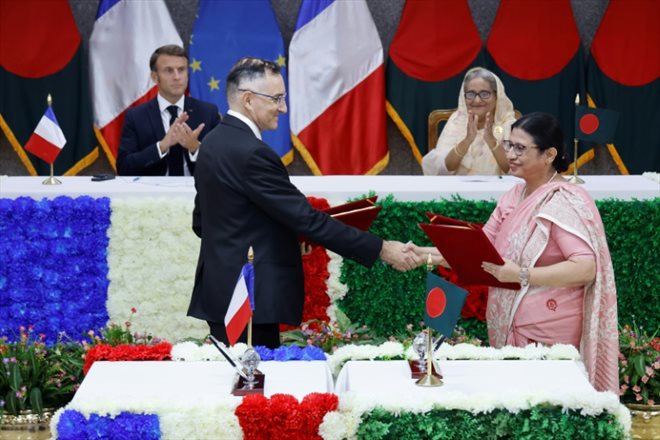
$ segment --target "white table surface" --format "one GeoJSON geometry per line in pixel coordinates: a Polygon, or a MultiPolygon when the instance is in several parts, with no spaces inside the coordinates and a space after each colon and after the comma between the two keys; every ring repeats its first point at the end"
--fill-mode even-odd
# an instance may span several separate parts
{"type": "MultiPolygon", "coordinates": [[[[98,361],[93,364],[73,399],[74,404],[92,408],[95,402],[154,402],[158,401],[173,402],[180,406],[199,404],[200,400],[220,401],[231,396],[231,391],[236,372],[227,362],[221,361],[186,362],[166,361],[144,361],[120,362],[98,361]]],[[[286,362],[266,361],[259,364],[259,369],[266,375],[264,395],[268,397],[276,393],[284,393],[292,395],[300,400],[306,395],[313,392],[333,392],[333,379],[326,362],[320,361],[290,361],[286,362]]]]}
{"type": "MultiPolygon", "coordinates": [[[[452,197],[455,193],[468,200],[497,200],[506,191],[521,180],[511,176],[500,178],[489,176],[292,176],[291,181],[306,195],[326,198],[331,204],[337,204],[373,191],[382,198],[392,194],[399,201],[426,201],[452,197]]],[[[74,197],[85,195],[96,197],[180,197],[192,199],[196,193],[192,177],[118,177],[110,181],[92,182],[90,177],[58,177],[62,185],[42,185],[43,177],[15,176],[0,176],[0,198],[14,198],[26,196],[38,199],[55,197],[63,195],[74,197]]],[[[624,176],[620,175],[594,176],[581,176],[586,182],[584,186],[594,199],[615,198],[626,200],[635,198],[640,200],[660,197],[660,183],[639,175],[624,176]]]]}
{"type": "Polygon", "coordinates": [[[504,360],[490,361],[484,360],[474,361],[449,360],[438,362],[444,383],[441,387],[422,387],[415,384],[416,379],[412,379],[407,361],[350,361],[345,364],[338,377],[335,386],[335,394],[350,392],[367,395],[379,401],[427,399],[434,396],[440,399],[445,395],[459,393],[476,396],[481,395],[516,397],[523,399],[540,395],[587,395],[597,392],[588,381],[580,363],[567,360],[504,360]]]}

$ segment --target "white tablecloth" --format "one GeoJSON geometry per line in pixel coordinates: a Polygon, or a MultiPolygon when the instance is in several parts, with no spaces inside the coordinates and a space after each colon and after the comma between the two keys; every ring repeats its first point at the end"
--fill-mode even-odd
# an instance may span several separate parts
{"type": "MultiPolygon", "coordinates": [[[[95,401],[105,405],[108,401],[118,403],[120,407],[126,407],[137,402],[175,402],[179,406],[198,404],[201,400],[210,401],[221,401],[231,396],[231,391],[236,372],[227,362],[185,362],[155,361],[109,362],[99,361],[94,363],[74,397],[73,404],[93,409],[95,401]]],[[[267,361],[260,364],[259,369],[266,375],[264,395],[268,397],[276,393],[288,393],[299,399],[312,392],[333,392],[333,379],[326,362],[320,361],[293,361],[285,362],[267,361]]]]}
{"type": "Polygon", "coordinates": [[[439,399],[446,395],[459,393],[475,396],[504,396],[508,399],[515,398],[525,399],[551,395],[558,396],[588,396],[597,392],[587,380],[582,365],[574,361],[560,360],[451,361],[438,361],[444,384],[439,387],[423,387],[416,385],[411,375],[407,361],[350,361],[345,364],[336,380],[335,393],[339,394],[349,392],[366,395],[380,402],[412,401],[435,396],[439,399]]]}
{"type": "MultiPolygon", "coordinates": [[[[331,204],[337,204],[373,191],[382,198],[392,194],[399,201],[426,201],[451,197],[456,194],[468,200],[497,200],[506,191],[521,180],[511,176],[501,178],[486,176],[292,176],[291,181],[306,195],[326,198],[331,204]]],[[[44,177],[0,176],[0,198],[12,198],[26,196],[38,199],[65,195],[73,197],[88,195],[95,197],[183,197],[193,199],[195,192],[192,177],[118,177],[110,181],[93,182],[90,177],[58,177],[62,185],[42,185],[44,177]]],[[[640,200],[660,197],[660,183],[639,175],[625,176],[609,175],[605,176],[581,176],[586,182],[584,186],[594,199],[616,198],[626,200],[635,198],[640,200]]]]}

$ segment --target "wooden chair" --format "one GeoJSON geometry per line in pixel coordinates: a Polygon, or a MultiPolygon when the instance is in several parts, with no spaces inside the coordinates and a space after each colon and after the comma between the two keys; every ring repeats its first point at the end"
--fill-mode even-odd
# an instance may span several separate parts
{"type": "MultiPolygon", "coordinates": [[[[428,117],[428,152],[435,148],[439,136],[438,132],[439,124],[442,122],[446,122],[449,118],[456,110],[455,108],[453,109],[438,109],[431,111],[428,117]]],[[[514,109],[515,117],[517,119],[521,118],[521,113],[517,110],[514,109]]]]}

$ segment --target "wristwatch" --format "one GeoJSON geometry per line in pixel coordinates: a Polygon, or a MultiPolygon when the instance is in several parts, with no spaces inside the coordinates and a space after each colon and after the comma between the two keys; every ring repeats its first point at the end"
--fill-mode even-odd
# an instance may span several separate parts
{"type": "Polygon", "coordinates": [[[529,284],[529,268],[527,267],[521,267],[519,275],[519,277],[521,288],[526,288],[529,284]]]}

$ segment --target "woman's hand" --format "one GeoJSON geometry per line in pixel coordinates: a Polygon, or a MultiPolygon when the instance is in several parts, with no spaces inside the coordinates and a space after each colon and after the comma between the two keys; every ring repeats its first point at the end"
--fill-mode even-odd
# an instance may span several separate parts
{"type": "Polygon", "coordinates": [[[491,117],[491,113],[489,111],[486,115],[485,119],[484,140],[488,145],[491,151],[495,148],[497,144],[497,140],[494,134],[494,117],[491,117]]]}
{"type": "Polygon", "coordinates": [[[481,266],[484,271],[492,275],[500,282],[520,282],[520,272],[521,268],[517,264],[512,261],[508,259],[504,258],[505,264],[503,265],[496,265],[492,263],[488,262],[482,262],[481,266]]]}
{"type": "MultiPolygon", "coordinates": [[[[476,137],[478,130],[478,120],[479,120],[478,116],[470,111],[468,111],[467,126],[466,136],[464,141],[469,147],[474,141],[476,137]]],[[[466,153],[462,152],[460,153],[464,154],[466,153]]]]}
{"type": "Polygon", "coordinates": [[[418,266],[422,266],[428,263],[429,255],[431,258],[431,264],[436,266],[441,265],[445,267],[449,268],[448,264],[437,249],[438,248],[432,247],[422,247],[418,246],[412,242],[407,242],[404,247],[404,252],[413,252],[415,256],[418,266]]]}

